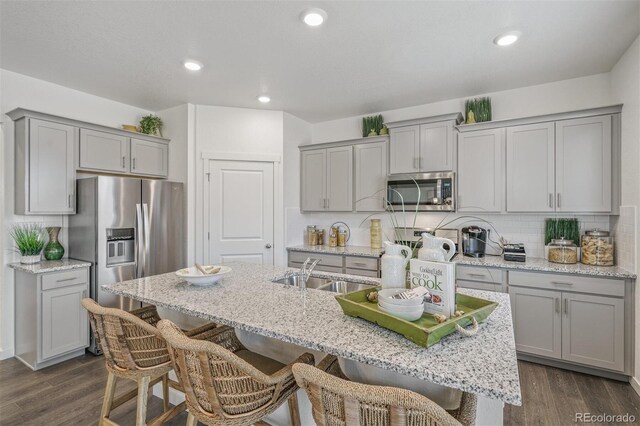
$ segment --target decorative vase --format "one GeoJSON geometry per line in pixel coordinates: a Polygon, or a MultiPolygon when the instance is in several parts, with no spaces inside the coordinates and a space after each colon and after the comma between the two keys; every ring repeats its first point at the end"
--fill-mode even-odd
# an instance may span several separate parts
{"type": "Polygon", "coordinates": [[[382,236],[381,219],[371,219],[370,230],[370,247],[373,249],[382,249],[382,236]]]}
{"type": "Polygon", "coordinates": [[[23,264],[34,264],[39,263],[41,259],[41,255],[39,254],[37,255],[22,255],[20,259],[20,263],[23,264]]]}
{"type": "Polygon", "coordinates": [[[60,243],[58,239],[59,232],[61,228],[59,227],[46,227],[49,237],[49,241],[45,247],[43,252],[46,260],[59,260],[63,257],[65,252],[63,247],[60,243]]]}
{"type": "Polygon", "coordinates": [[[376,129],[371,129],[370,134],[369,132],[368,137],[374,137],[378,135],[375,130],[376,129]]]}

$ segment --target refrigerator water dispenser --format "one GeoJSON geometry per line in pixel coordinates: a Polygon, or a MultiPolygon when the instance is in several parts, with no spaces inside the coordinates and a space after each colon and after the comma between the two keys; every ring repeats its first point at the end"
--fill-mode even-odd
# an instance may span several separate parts
{"type": "Polygon", "coordinates": [[[106,239],[107,248],[106,253],[107,257],[106,262],[106,266],[113,266],[125,263],[131,263],[135,261],[135,228],[109,228],[106,230],[107,234],[106,239]]]}

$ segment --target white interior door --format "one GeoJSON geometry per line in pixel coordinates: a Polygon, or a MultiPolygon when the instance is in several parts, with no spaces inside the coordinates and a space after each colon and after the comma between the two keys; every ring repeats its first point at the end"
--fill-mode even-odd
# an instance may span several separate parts
{"type": "Polygon", "coordinates": [[[250,162],[209,160],[209,206],[208,211],[209,233],[209,263],[225,263],[236,261],[273,265],[274,261],[273,249],[274,231],[274,164],[269,162],[250,162]]]}

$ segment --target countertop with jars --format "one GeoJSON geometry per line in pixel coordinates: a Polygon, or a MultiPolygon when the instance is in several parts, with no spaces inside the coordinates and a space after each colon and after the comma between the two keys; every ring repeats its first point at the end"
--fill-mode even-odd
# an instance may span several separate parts
{"type": "Polygon", "coordinates": [[[482,258],[477,258],[459,255],[452,260],[455,264],[460,265],[486,267],[499,268],[511,270],[522,270],[563,273],[570,274],[616,278],[625,279],[636,279],[637,275],[617,266],[593,266],[580,263],[570,264],[553,263],[543,258],[527,257],[526,262],[507,261],[501,256],[486,256],[482,258]]]}
{"type": "Polygon", "coordinates": [[[326,244],[321,245],[302,245],[287,247],[287,251],[310,252],[330,254],[343,255],[378,258],[384,253],[384,249],[380,248],[373,248],[366,246],[359,246],[351,245],[343,247],[331,247],[326,244]]]}

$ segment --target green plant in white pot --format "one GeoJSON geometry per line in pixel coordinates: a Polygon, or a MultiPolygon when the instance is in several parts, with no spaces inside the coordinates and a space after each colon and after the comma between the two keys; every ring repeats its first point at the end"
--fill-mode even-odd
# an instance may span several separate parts
{"type": "Polygon", "coordinates": [[[156,136],[163,137],[161,132],[163,125],[161,118],[155,115],[151,114],[146,116],[142,117],[139,124],[142,133],[156,136]]]}
{"type": "Polygon", "coordinates": [[[44,229],[40,224],[34,223],[25,223],[23,224],[17,224],[13,226],[10,234],[14,241],[18,251],[21,255],[21,259],[20,262],[24,264],[34,264],[40,262],[41,257],[41,253],[45,245],[46,241],[44,229]]]}

